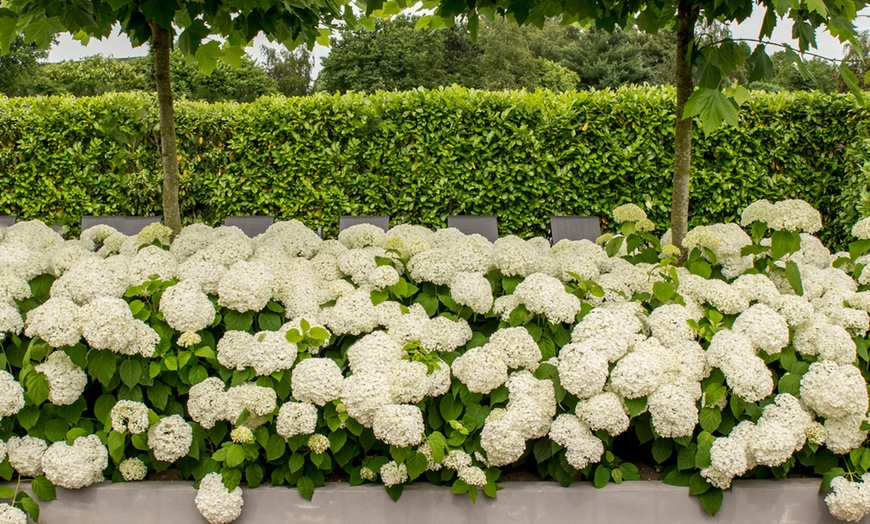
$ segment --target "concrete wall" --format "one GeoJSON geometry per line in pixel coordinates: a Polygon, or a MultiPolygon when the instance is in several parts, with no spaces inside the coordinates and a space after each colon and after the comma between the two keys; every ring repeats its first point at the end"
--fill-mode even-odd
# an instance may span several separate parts
{"type": "MultiPolygon", "coordinates": [[[[547,482],[506,482],[496,501],[480,495],[475,505],[465,496],[453,495],[448,488],[419,484],[408,486],[398,503],[394,503],[379,485],[351,487],[345,484],[330,484],[316,491],[312,501],[305,500],[293,489],[264,486],[244,491],[244,507],[237,524],[409,523],[418,524],[608,523],[681,524],[712,522],[723,524],[762,524],[835,523],[818,491],[819,479],[736,481],[732,490],[725,493],[723,507],[715,518],[705,514],[696,497],[689,497],[687,488],[669,486],[659,482],[626,482],[621,485],[611,484],[600,490],[583,481],[566,488],[547,482]]],[[[40,524],[108,524],[205,523],[194,505],[195,490],[188,482],[142,482],[136,483],[105,484],[75,491],[58,488],[58,500],[41,503],[40,524]]],[[[870,517],[861,522],[870,523],[870,517]]]]}

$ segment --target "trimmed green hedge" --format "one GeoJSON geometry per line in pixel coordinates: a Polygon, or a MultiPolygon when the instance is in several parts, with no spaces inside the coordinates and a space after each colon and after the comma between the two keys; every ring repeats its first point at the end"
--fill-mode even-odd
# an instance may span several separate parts
{"type": "MultiPolygon", "coordinates": [[[[502,234],[538,235],[547,231],[549,215],[591,214],[606,217],[615,206],[632,201],[642,205],[662,230],[669,221],[674,109],[674,92],[667,88],[640,88],[561,94],[546,92],[487,92],[450,88],[432,91],[295,98],[264,98],[252,104],[209,104],[178,101],[176,111],[182,174],[181,203],[185,219],[218,223],[225,215],[261,213],[296,219],[334,234],[341,214],[390,214],[394,223],[411,222],[432,227],[444,226],[449,214],[498,215],[502,234]]],[[[114,94],[91,98],[0,98],[0,213],[76,225],[83,214],[159,214],[161,178],[157,148],[157,111],[153,95],[114,94]]],[[[692,224],[735,220],[744,206],[757,199],[803,198],[822,211],[827,226],[821,237],[829,244],[842,244],[866,203],[870,134],[866,116],[850,97],[800,93],[758,94],[741,109],[742,126],[695,137],[691,210],[692,224]]]]}

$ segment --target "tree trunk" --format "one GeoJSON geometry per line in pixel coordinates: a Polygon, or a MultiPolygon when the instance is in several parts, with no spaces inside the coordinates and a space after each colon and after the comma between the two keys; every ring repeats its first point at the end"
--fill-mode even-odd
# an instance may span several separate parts
{"type": "Polygon", "coordinates": [[[164,176],[162,200],[163,208],[163,223],[173,230],[173,235],[178,233],[181,228],[181,222],[179,204],[179,173],[174,116],[174,110],[170,77],[170,51],[171,31],[160,26],[155,20],[150,23],[152,31],[152,49],[155,61],[155,78],[159,110],[161,157],[164,176]]]}
{"type": "Polygon", "coordinates": [[[680,0],[677,13],[677,21],[676,76],[675,80],[677,93],[676,110],[675,149],[671,222],[672,243],[682,249],[682,242],[687,232],[689,207],[689,192],[693,119],[683,117],[685,104],[693,91],[693,79],[691,59],[689,55],[691,45],[694,38],[694,28],[698,18],[699,11],[697,6],[691,4],[689,0],[680,0]]]}

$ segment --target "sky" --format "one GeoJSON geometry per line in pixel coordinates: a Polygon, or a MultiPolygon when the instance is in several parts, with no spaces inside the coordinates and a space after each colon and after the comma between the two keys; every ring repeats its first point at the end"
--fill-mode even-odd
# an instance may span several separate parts
{"type": "MultiPolygon", "coordinates": [[[[77,60],[97,54],[119,58],[147,55],[147,46],[133,47],[128,39],[117,30],[109,37],[102,40],[92,39],[87,47],[82,45],[68,34],[61,35],[57,44],[50,51],[48,61],[53,62],[68,60],[77,60]]],[[[751,17],[741,24],[731,26],[732,36],[736,38],[757,38],[764,11],[756,8],[751,17]]],[[[825,31],[821,30],[817,34],[818,50],[810,50],[826,57],[834,59],[842,58],[844,53],[842,45],[825,31]]],[[[775,29],[772,42],[789,43],[796,47],[796,42],[791,39],[791,23],[788,19],[779,21],[775,29]]],[[[280,44],[271,44],[262,34],[254,40],[254,44],[247,52],[255,60],[260,58],[260,48],[263,44],[280,49],[280,44]]],[[[311,76],[316,76],[321,68],[321,59],[329,54],[328,48],[317,45],[314,50],[315,64],[311,76]]],[[[859,30],[870,30],[870,7],[860,12],[856,24],[859,30]]],[[[776,51],[773,49],[768,49],[769,54],[776,51]]]]}

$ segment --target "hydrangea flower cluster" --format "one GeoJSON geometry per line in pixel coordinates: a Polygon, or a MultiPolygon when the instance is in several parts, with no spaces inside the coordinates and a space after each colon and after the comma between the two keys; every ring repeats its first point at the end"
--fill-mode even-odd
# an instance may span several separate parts
{"type": "MultiPolygon", "coordinates": [[[[338,240],[324,240],[298,222],[279,222],[253,240],[236,228],[195,225],[184,229],[167,249],[166,228],[157,227],[131,238],[103,226],[83,232],[81,239],[66,241],[40,224],[21,223],[0,236],[0,341],[22,332],[55,348],[33,369],[47,378],[49,402],[58,406],[76,404],[88,384],[87,374],[73,362],[79,344],[129,357],[153,373],[167,349],[201,360],[182,371],[189,382],[185,416],[208,431],[224,420],[234,443],[247,446],[273,433],[318,455],[329,452],[330,438],[323,425],[371,429],[367,435],[396,448],[417,447],[429,469],[479,488],[488,485],[486,467],[500,467],[521,460],[533,440],[549,437],[572,467],[582,469],[601,461],[610,439],[628,431],[633,417],[646,412],[656,438],[693,438],[705,415],[743,403],[758,403],[751,415],[738,415],[727,436],[711,437],[710,464],[700,474],[720,490],[757,466],[781,467],[809,442],[841,456],[863,444],[870,399],[858,361],[870,326],[870,270],[854,277],[849,273],[870,259],[833,255],[812,234],[821,228],[820,215],[803,201],[757,202],[743,212],[744,227],[760,222],[801,242],[778,260],[768,252],[742,255],[754,241],[739,224],[715,224],[691,229],[682,243],[714,267],[706,278],[695,268],[631,261],[624,251],[612,257],[595,243],[502,237],[493,243],[478,235],[406,225],[386,231],[364,224],[343,231],[338,240]],[[445,394],[455,402],[484,395],[493,397],[443,423],[441,431],[470,431],[475,450],[449,449],[440,464],[433,459],[434,435],[426,435],[445,394]],[[154,275],[166,282],[148,314],[167,324],[151,328],[130,304],[154,275]],[[218,329],[218,306],[255,317],[262,332],[218,329]],[[18,308],[31,294],[29,280],[43,273],[56,277],[48,299],[36,307],[18,308]],[[214,346],[218,366],[204,378],[214,329],[223,334],[214,346]],[[717,383],[702,392],[701,383],[712,374],[717,383]],[[802,293],[795,292],[795,268],[800,273],[802,293]],[[669,300],[658,292],[670,288],[676,291],[669,300]],[[595,293],[581,293],[593,281],[595,293]],[[276,313],[288,320],[278,328],[276,313]]],[[[14,435],[4,448],[14,469],[26,477],[44,474],[57,485],[76,489],[101,480],[108,453],[94,434],[68,443],[14,435]]],[[[146,404],[120,399],[109,413],[114,432],[147,433],[147,444],[157,461],[173,462],[189,453],[195,428],[175,413],[150,426],[146,404]]],[[[196,505],[209,522],[231,522],[242,508],[241,489],[227,490],[219,474],[203,478],[196,505]]],[[[869,507],[865,484],[836,478],[827,503],[837,518],[860,518],[869,507]]],[[[409,465],[381,458],[360,469],[359,478],[394,486],[407,482],[409,465]]],[[[12,374],[0,370],[0,417],[16,416],[30,398],[12,374]]],[[[622,232],[651,230],[652,224],[641,207],[626,204],[613,212],[622,232]]],[[[125,481],[146,478],[149,466],[132,456],[117,467],[125,481]]],[[[852,229],[856,238],[870,238],[867,218],[852,229]]],[[[775,246],[769,239],[747,253],[775,246]]],[[[226,326],[234,314],[223,311],[226,326]]]]}

